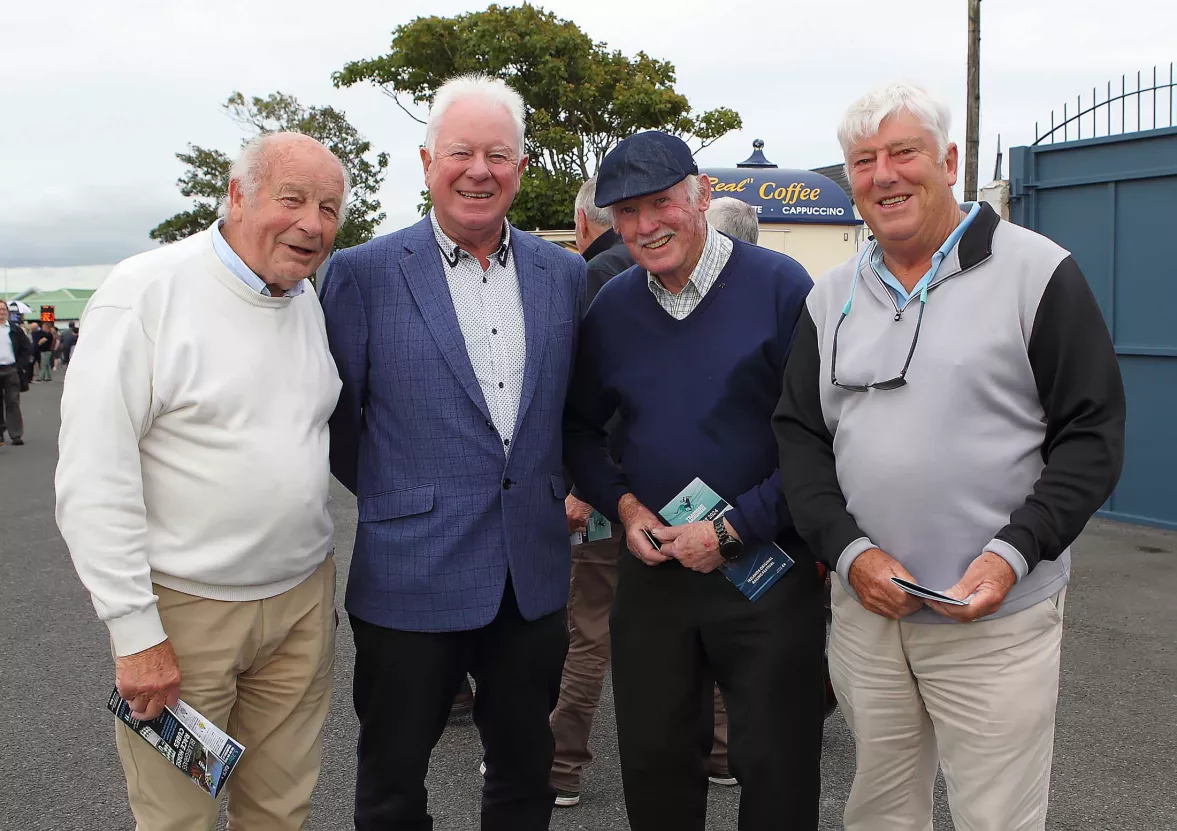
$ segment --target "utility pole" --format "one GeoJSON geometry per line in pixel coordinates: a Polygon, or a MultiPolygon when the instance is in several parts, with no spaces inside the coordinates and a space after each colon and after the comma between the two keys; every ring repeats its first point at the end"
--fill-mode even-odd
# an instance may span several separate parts
{"type": "Polygon", "coordinates": [[[980,8],[981,0],[968,0],[967,108],[964,189],[964,201],[975,201],[977,197],[977,181],[979,145],[980,91],[980,8]]]}

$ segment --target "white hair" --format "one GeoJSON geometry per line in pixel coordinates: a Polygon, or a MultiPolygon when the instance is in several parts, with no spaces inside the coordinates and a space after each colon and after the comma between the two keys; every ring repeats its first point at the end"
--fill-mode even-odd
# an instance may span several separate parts
{"type": "Polygon", "coordinates": [[[522,96],[501,79],[491,77],[483,73],[470,73],[449,79],[436,91],[432,102],[426,127],[425,146],[430,154],[434,154],[439,125],[446,111],[456,102],[470,98],[478,98],[487,103],[503,107],[514,122],[517,134],[517,148],[521,156],[524,152],[525,120],[525,106],[522,96]]]}
{"type": "MultiPolygon", "coordinates": [[[[229,182],[237,181],[247,201],[253,203],[257,198],[261,185],[267,174],[270,160],[268,153],[270,145],[279,139],[285,139],[296,135],[311,138],[292,131],[263,133],[245,144],[230,169],[229,182]]],[[[344,191],[341,204],[340,226],[346,215],[346,207],[352,186],[351,174],[336,154],[330,153],[338,164],[344,183],[344,191]]],[[[218,202],[218,217],[227,218],[230,205],[227,191],[218,202]]]]}
{"type": "Polygon", "coordinates": [[[864,138],[877,134],[883,121],[888,117],[905,111],[916,117],[924,128],[930,132],[936,143],[938,161],[943,162],[948,152],[951,113],[948,106],[921,87],[910,83],[896,82],[872,90],[849,106],[836,133],[844,155],[848,161],[852,145],[864,138]]]}
{"type": "Polygon", "coordinates": [[[595,205],[596,184],[597,179],[594,175],[584,182],[580,188],[575,198],[574,207],[574,212],[584,211],[588,221],[593,224],[606,227],[611,225],[611,214],[607,208],[600,208],[595,205]]]}
{"type": "Polygon", "coordinates": [[[717,230],[736,238],[752,244],[758,244],[759,224],[758,215],[752,206],[738,199],[731,197],[723,197],[712,201],[706,214],[707,221],[717,230]]]}

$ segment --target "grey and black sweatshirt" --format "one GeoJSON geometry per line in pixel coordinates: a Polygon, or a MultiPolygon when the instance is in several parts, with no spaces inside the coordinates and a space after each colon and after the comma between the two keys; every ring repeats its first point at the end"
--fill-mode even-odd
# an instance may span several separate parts
{"type": "MultiPolygon", "coordinates": [[[[818,279],[799,321],[774,422],[784,491],[797,529],[818,555],[836,567],[846,589],[853,595],[847,576],[856,556],[875,546],[899,560],[921,584],[940,590],[953,586],[982,551],[993,551],[1011,564],[1019,579],[994,618],[1018,612],[1059,591],[1070,578],[1070,545],[1113,490],[1123,461],[1125,400],[1117,358],[1100,310],[1077,264],[1067,251],[1036,233],[1002,220],[985,204],[932,280],[905,387],[889,390],[848,391],[832,384],[832,338],[850,294],[856,266],[860,273],[853,304],[838,334],[836,379],[843,384],[868,384],[897,376],[911,346],[919,312],[919,298],[902,307],[866,258],[849,260],[818,279]]],[[[911,622],[950,622],[925,607],[906,619],[911,622]]]]}

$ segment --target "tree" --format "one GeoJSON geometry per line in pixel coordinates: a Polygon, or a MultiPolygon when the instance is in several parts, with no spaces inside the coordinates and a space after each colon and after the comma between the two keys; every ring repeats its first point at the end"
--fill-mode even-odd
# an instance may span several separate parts
{"type": "MultiPolygon", "coordinates": [[[[374,162],[367,157],[372,147],[346,119],[345,114],[331,107],[303,107],[295,97],[276,92],[265,98],[254,97],[247,99],[241,92],[234,92],[223,106],[231,118],[249,133],[245,141],[265,132],[294,131],[316,138],[338,156],[352,176],[352,188],[334,248],[345,248],[370,240],[385,217],[375,196],[383,180],[388,161],[387,153],[376,154],[374,162]]],[[[175,154],[189,168],[177,182],[182,195],[197,198],[192,209],[176,214],[150,231],[150,238],[165,242],[173,242],[208,228],[215,221],[218,202],[228,189],[231,158],[222,151],[189,145],[189,152],[175,154]]]]}
{"type": "Polygon", "coordinates": [[[591,40],[576,24],[532,6],[506,7],[491,5],[486,10],[452,17],[420,17],[393,30],[390,53],[379,57],[351,62],[332,76],[337,88],[367,81],[380,87],[407,115],[424,124],[409,107],[427,105],[445,80],[459,74],[480,71],[505,79],[524,97],[527,119],[526,149],[531,161],[509,217],[520,228],[572,228],[572,206],[579,183],[596,173],[605,154],[623,138],[644,129],[661,129],[698,144],[696,152],[742,124],[738,113],[722,107],[693,116],[687,98],[675,91],[675,66],[640,52],[632,59],[591,40]]]}

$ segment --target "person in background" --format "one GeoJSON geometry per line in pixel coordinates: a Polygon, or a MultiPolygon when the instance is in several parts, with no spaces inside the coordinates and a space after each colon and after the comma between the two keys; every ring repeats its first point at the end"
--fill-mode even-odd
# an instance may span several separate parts
{"type": "Polygon", "coordinates": [[[777,401],[793,329],[812,284],[801,265],[783,255],[721,235],[705,221],[712,191],[684,141],[653,130],[624,139],[603,159],[594,204],[611,209],[612,223],[639,264],[604,285],[585,317],[565,417],[565,455],[573,480],[587,502],[624,527],[628,554],[619,557],[617,589],[610,623],[618,741],[628,819],[633,831],[702,831],[706,824],[708,756],[712,748],[714,684],[718,682],[728,709],[730,771],[742,784],[739,824],[744,831],[817,829],[824,697],[822,664],[825,625],[819,577],[807,546],[794,531],[782,490],[770,420],[777,401]],[[788,552],[796,563],[753,603],[725,575],[720,567],[745,555],[745,546],[773,542],[788,552]],[[721,517],[667,528],[655,513],[698,477],[734,506],[721,517]],[[606,451],[605,424],[619,411],[627,431],[619,468],[606,451]]]}
{"type": "MultiPolygon", "coordinates": [[[[593,759],[588,746],[593,719],[609,663],[609,616],[616,586],[618,553],[623,541],[623,528],[613,524],[610,538],[573,544],[568,614],[569,648],[562,675],[559,701],[550,718],[556,746],[550,782],[556,791],[555,805],[559,807],[574,807],[580,803],[583,772],[593,759]]],[[[581,186],[574,201],[574,220],[577,249],[587,261],[587,307],[610,279],[635,264],[623,240],[613,230],[608,212],[595,206],[596,178],[592,177],[581,186]]],[[[594,509],[577,497],[575,487],[565,500],[569,532],[583,534],[594,509]]],[[[616,416],[608,424],[610,450],[616,463],[620,463],[619,450],[624,438],[616,416]]]]}
{"type": "Polygon", "coordinates": [[[856,772],[843,818],[847,831],[905,831],[931,828],[936,768],[943,768],[954,827],[960,831],[1043,831],[1046,823],[1070,545],[1116,485],[1124,455],[1125,398],[1117,357],[1102,314],[1073,256],[1047,238],[1001,219],[989,204],[956,202],[958,147],[949,141],[950,109],[918,86],[893,84],[871,91],[848,107],[838,132],[855,203],[875,237],[862,251],[818,280],[800,322],[774,420],[786,497],[798,529],[820,555],[836,565],[829,659],[834,688],[856,743],[856,772]],[[923,600],[894,584],[893,577],[918,583],[964,604],[923,600]]]}
{"type": "Polygon", "coordinates": [[[62,362],[64,366],[68,366],[72,353],[72,351],[77,341],[77,326],[76,322],[71,321],[66,330],[61,333],[61,350],[62,362]]]}
{"type": "MultiPolygon", "coordinates": [[[[181,698],[247,748],[228,785],[228,827],[293,831],[304,828],[320,767],[322,729],[330,706],[335,648],[333,525],[327,506],[329,482],[328,423],[340,390],[318,300],[307,279],[330,253],[349,194],[348,174],[332,152],[308,136],[282,132],[262,135],[247,144],[231,167],[220,219],[208,230],[121,262],[92,297],[85,312],[86,342],[77,346],[64,386],[57,485],[57,520],[77,570],[110,634],[117,688],[136,718],[151,719],[181,698]]],[[[115,736],[138,831],[213,831],[220,806],[120,721],[115,736]]]]}
{"type": "Polygon", "coordinates": [[[9,310],[5,302],[0,302],[0,446],[4,445],[4,435],[6,430],[14,446],[23,445],[23,422],[20,404],[21,388],[28,388],[24,375],[26,363],[31,359],[32,346],[20,326],[9,318],[9,310]]]}
{"type": "Polygon", "coordinates": [[[54,329],[54,340],[52,356],[52,361],[54,370],[60,371],[62,367],[64,354],[63,351],[63,340],[64,332],[55,326],[54,329]]]}
{"type": "Polygon", "coordinates": [[[574,224],[577,249],[587,262],[587,287],[586,310],[604,285],[613,277],[634,265],[634,261],[624,242],[612,228],[608,212],[594,205],[597,177],[591,177],[579,188],[574,204],[574,224]]]}
{"type": "Polygon", "coordinates": [[[561,418],[584,304],[585,263],[573,253],[513,228],[506,220],[527,164],[523,98],[502,80],[476,74],[449,79],[434,95],[420,155],[433,208],[413,226],[335,254],[322,288],[327,332],[344,387],[331,422],[332,471],[357,498],[359,519],[346,598],[356,649],[353,700],[360,727],[354,821],[357,831],[415,831],[432,827],[425,784],[431,757],[466,672],[476,683],[473,718],[482,740],[486,766],[480,815],[483,831],[538,831],[549,827],[555,794],[549,783],[554,744],[548,717],[556,704],[568,640],[569,545],[561,468],[561,418]]]}
{"type": "Polygon", "coordinates": [[[40,326],[39,322],[34,320],[26,322],[27,330],[27,336],[31,345],[31,358],[30,363],[32,376],[29,383],[35,383],[40,382],[38,378],[40,366],[40,355],[38,342],[40,333],[40,326]]]}
{"type": "Polygon", "coordinates": [[[41,382],[48,382],[52,381],[53,350],[57,341],[56,327],[51,323],[46,323],[38,329],[35,345],[37,352],[40,367],[37,380],[41,382]]]}
{"type": "Polygon", "coordinates": [[[707,221],[712,227],[732,237],[754,245],[758,244],[759,232],[759,217],[754,207],[733,197],[723,197],[712,200],[706,214],[707,221]]]}

